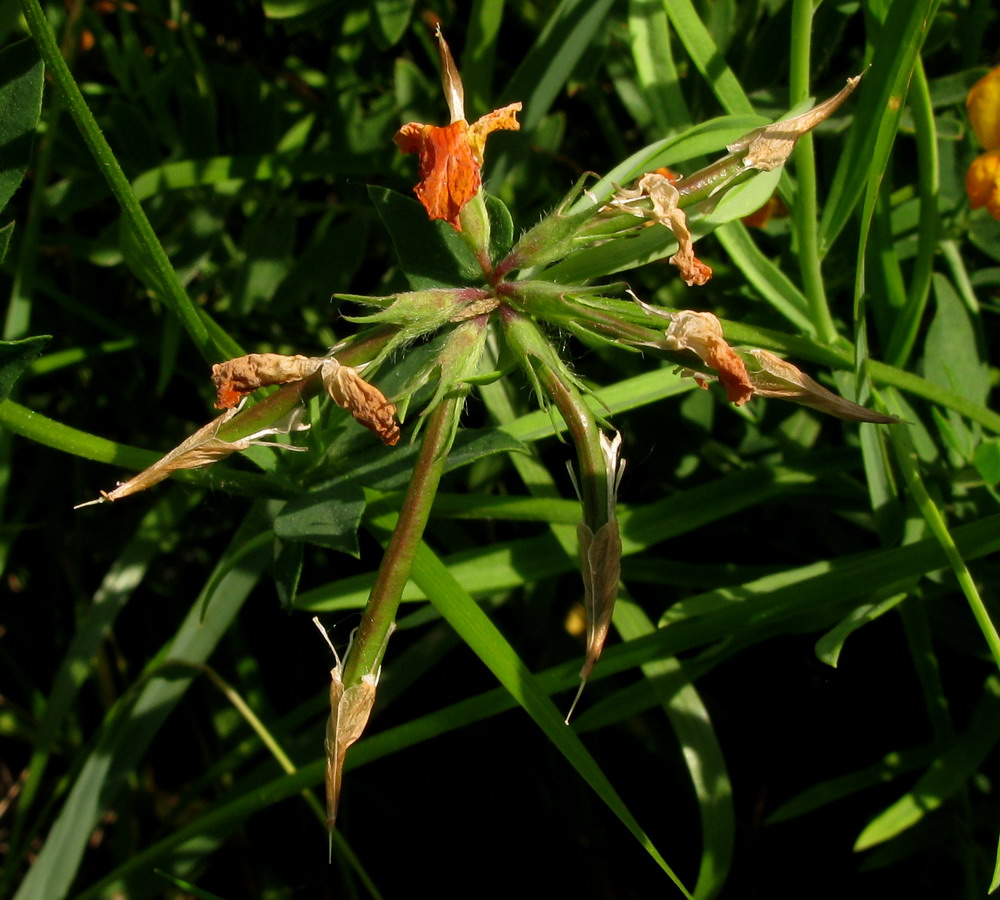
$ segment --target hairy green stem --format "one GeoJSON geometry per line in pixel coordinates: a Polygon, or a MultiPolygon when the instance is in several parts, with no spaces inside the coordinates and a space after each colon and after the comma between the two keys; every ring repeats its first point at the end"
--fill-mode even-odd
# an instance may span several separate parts
{"type": "Polygon", "coordinates": [[[409,578],[415,556],[424,532],[455,432],[455,425],[464,405],[465,391],[454,391],[442,400],[429,416],[421,447],[396,525],[380,566],[352,646],[344,665],[343,681],[346,689],[358,684],[363,676],[377,670],[393,625],[403,590],[409,578]]]}
{"type": "Polygon", "coordinates": [[[49,73],[63,94],[66,105],[97,165],[122,209],[125,220],[134,231],[137,244],[146,258],[148,286],[179,319],[203,357],[209,360],[223,359],[227,354],[212,336],[201,314],[184,289],[115,156],[87,104],[60,51],[38,0],[21,0],[22,12],[49,73]]]}

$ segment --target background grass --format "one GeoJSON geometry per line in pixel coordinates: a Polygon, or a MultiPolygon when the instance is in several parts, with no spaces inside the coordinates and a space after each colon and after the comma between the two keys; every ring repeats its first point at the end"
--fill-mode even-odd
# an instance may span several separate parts
{"type": "MultiPolygon", "coordinates": [[[[993,876],[1000,817],[995,791],[999,683],[984,610],[995,610],[1000,418],[992,410],[1000,225],[968,209],[961,181],[976,148],[963,108],[966,89],[996,61],[997,18],[988,1],[811,3],[788,0],[359,3],[306,0],[211,4],[143,3],[47,4],[44,10],[71,74],[124,176],[110,183],[96,131],[81,133],[78,101],[48,84],[26,179],[1,215],[13,224],[1,280],[8,301],[1,372],[2,522],[3,897],[192,896],[157,873],[160,869],[222,897],[397,896],[427,882],[442,897],[523,893],[624,897],[676,891],[649,854],[662,856],[695,896],[984,895],[993,876]],[[428,19],[439,15],[463,73],[470,119],[512,100],[524,101],[523,130],[490,138],[486,184],[510,207],[518,232],[534,224],[586,170],[607,173],[632,155],[690,172],[721,147],[671,139],[722,115],[775,117],[865,71],[861,88],[782,174],[778,190],[793,213],[757,231],[731,222],[698,243],[716,277],[691,290],[657,262],[621,275],[649,303],[716,311],[732,340],[781,351],[839,392],[906,418],[893,430],[831,420],[804,408],[759,399],[740,411],[639,353],[561,342],[623,433],[629,462],[619,499],[625,559],[615,631],[569,732],[546,718],[572,698],[583,645],[573,631],[583,590],[573,554],[579,511],[564,465],[573,454],[517,376],[476,391],[465,412],[471,440],[453,459],[406,597],[367,736],[350,751],[332,867],[318,803],[330,658],[308,619],[318,612],[341,647],[357,621],[413,456],[403,447],[384,450],[325,414],[294,459],[264,450],[112,506],[71,510],[173,446],[212,415],[208,363],[243,350],[317,354],[354,330],[334,293],[385,294],[406,287],[367,185],[410,193],[416,168],[390,141],[402,122],[446,120],[428,19]],[[364,491],[358,559],[294,532],[288,513],[335,477],[364,491]],[[608,785],[599,800],[564,757],[608,785]],[[618,819],[633,817],[646,847],[618,819]]],[[[8,49],[29,32],[16,4],[0,6],[0,42],[8,49]]]]}

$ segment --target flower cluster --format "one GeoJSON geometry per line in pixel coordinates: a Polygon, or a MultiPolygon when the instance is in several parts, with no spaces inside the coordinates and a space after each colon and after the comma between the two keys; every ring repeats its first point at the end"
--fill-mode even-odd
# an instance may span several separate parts
{"type": "MultiPolygon", "coordinates": [[[[487,347],[504,346],[524,373],[543,407],[552,408],[564,419],[577,456],[576,482],[582,510],[578,530],[588,633],[580,689],[600,657],[618,594],[622,546],[615,509],[618,484],[624,467],[621,436],[585,403],[586,388],[548,335],[551,329],[619,348],[637,348],[672,361],[704,387],[717,379],[730,403],[740,406],[759,396],[786,399],[847,419],[885,423],[896,421],[833,395],[791,364],[766,351],[731,347],[720,320],[708,312],[667,310],[642,303],[622,284],[592,286],[586,265],[566,271],[595,248],[630,248],[646,240],[657,258],[668,257],[688,286],[704,285],[713,271],[695,255],[691,214],[714,210],[732,188],[782,166],[800,137],[829,116],[851,93],[859,79],[851,79],[837,95],[799,116],[755,129],[728,146],[726,156],[684,178],[666,170],[633,173],[630,183],[586,190],[583,178],[553,212],[515,241],[509,213],[483,191],[482,167],[486,137],[495,130],[518,130],[518,102],[493,111],[471,124],[465,118],[463,85],[448,46],[438,31],[443,85],[452,121],[445,127],[409,122],[394,137],[400,151],[418,155],[419,181],[414,190],[428,218],[406,226],[446,248],[456,246],[475,261],[449,282],[425,277],[433,286],[385,297],[339,296],[377,309],[368,315],[348,317],[364,329],[322,357],[254,354],[217,364],[212,373],[218,408],[226,411],[145,472],[102,497],[113,501],[150,486],[177,469],[199,467],[259,442],[262,437],[298,430],[307,399],[326,395],[389,446],[397,444],[410,402],[417,396],[424,405],[411,438],[424,426],[421,449],[394,533],[351,648],[332,672],[331,715],[327,738],[328,824],[335,822],[344,754],[360,736],[371,710],[381,664],[402,591],[457,427],[465,397],[477,379],[499,375],[480,371],[487,347]],[[428,342],[424,365],[414,366],[388,399],[370,380],[385,362],[416,341],[428,342]],[[243,411],[248,395],[273,386],[271,395],[243,411]],[[507,222],[506,238],[494,234],[507,222]]],[[[396,209],[414,208],[413,201],[396,195],[396,209]]]]}

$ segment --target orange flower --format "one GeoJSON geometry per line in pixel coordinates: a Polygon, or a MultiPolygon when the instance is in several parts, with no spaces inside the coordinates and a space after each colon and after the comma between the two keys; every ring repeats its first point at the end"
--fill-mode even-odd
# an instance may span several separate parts
{"type": "Polygon", "coordinates": [[[994,149],[977,157],[972,163],[967,171],[965,182],[967,194],[973,210],[984,206],[994,219],[1000,220],[1000,149],[994,149]]]}
{"type": "Polygon", "coordinates": [[[978,140],[985,150],[994,150],[1000,148],[1000,67],[992,71],[975,83],[968,93],[966,102],[969,118],[978,140]]]}
{"type": "Polygon", "coordinates": [[[975,209],[985,206],[989,214],[995,219],[1000,220],[1000,68],[996,68],[975,83],[968,93],[966,103],[970,122],[980,144],[988,151],[975,159],[967,170],[965,184],[971,207],[975,209]]]}
{"type": "Polygon", "coordinates": [[[393,139],[402,153],[418,153],[420,181],[414,190],[431,219],[442,219],[461,232],[459,216],[462,207],[477,194],[481,187],[481,170],[486,137],[495,130],[519,130],[516,114],[522,107],[522,103],[514,103],[489,113],[471,125],[464,118],[464,95],[460,75],[439,28],[437,34],[442,66],[442,79],[451,114],[451,123],[447,126],[433,126],[410,121],[399,130],[393,139]]]}

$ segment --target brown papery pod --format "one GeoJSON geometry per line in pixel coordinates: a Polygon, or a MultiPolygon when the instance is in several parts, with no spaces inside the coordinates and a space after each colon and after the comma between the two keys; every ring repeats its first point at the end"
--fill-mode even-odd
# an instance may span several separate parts
{"type": "Polygon", "coordinates": [[[606,467],[608,520],[594,531],[583,521],[577,527],[584,592],[584,605],[586,616],[586,648],[585,661],[580,673],[581,683],[565,720],[568,725],[588,678],[599,660],[611,625],[620,582],[622,547],[619,527],[615,512],[617,490],[624,470],[624,462],[620,458],[622,439],[617,431],[611,439],[602,430],[600,440],[606,467]]]}
{"type": "Polygon", "coordinates": [[[374,386],[363,379],[355,368],[341,365],[333,357],[323,361],[321,377],[328,393],[337,405],[346,410],[361,424],[375,433],[386,445],[396,445],[400,436],[400,429],[396,417],[396,407],[374,386]]]}
{"type": "Polygon", "coordinates": [[[216,409],[229,409],[236,405],[242,398],[262,387],[284,384],[305,379],[318,370],[325,359],[297,355],[292,356],[270,353],[244,355],[213,366],[211,378],[217,393],[216,409]]]}
{"type": "Polygon", "coordinates": [[[828,390],[790,363],[768,351],[760,349],[743,351],[753,358],[759,366],[749,365],[747,371],[756,396],[786,399],[846,420],[884,424],[900,423],[900,419],[894,416],[881,414],[847,400],[828,390]]]}
{"type": "Polygon", "coordinates": [[[676,351],[685,350],[695,353],[705,365],[717,372],[720,381],[726,390],[728,399],[737,406],[743,405],[755,394],[744,362],[725,340],[721,324],[717,317],[707,312],[683,311],[670,315],[671,322],[662,345],[667,349],[676,351]]]}
{"type": "Polygon", "coordinates": [[[327,633],[318,618],[314,617],[313,622],[320,631],[334,655],[337,664],[331,669],[330,702],[330,715],[326,726],[325,749],[327,760],[325,782],[327,809],[326,823],[330,836],[330,852],[332,860],[332,834],[335,826],[341,791],[343,766],[348,748],[361,737],[368,722],[375,699],[379,675],[377,671],[364,675],[359,683],[345,689],[343,682],[343,664],[327,633]]]}
{"type": "Polygon", "coordinates": [[[303,448],[261,440],[267,436],[308,429],[309,425],[301,424],[301,411],[297,410],[285,420],[240,439],[229,441],[218,438],[218,431],[240,410],[230,409],[197,431],[151,466],[109,492],[102,492],[99,499],[80,504],[76,508],[118,500],[144,490],[164,480],[173,472],[184,469],[194,469],[208,466],[236,452],[244,451],[252,446],[261,445],[296,451],[305,450],[303,448]]]}

